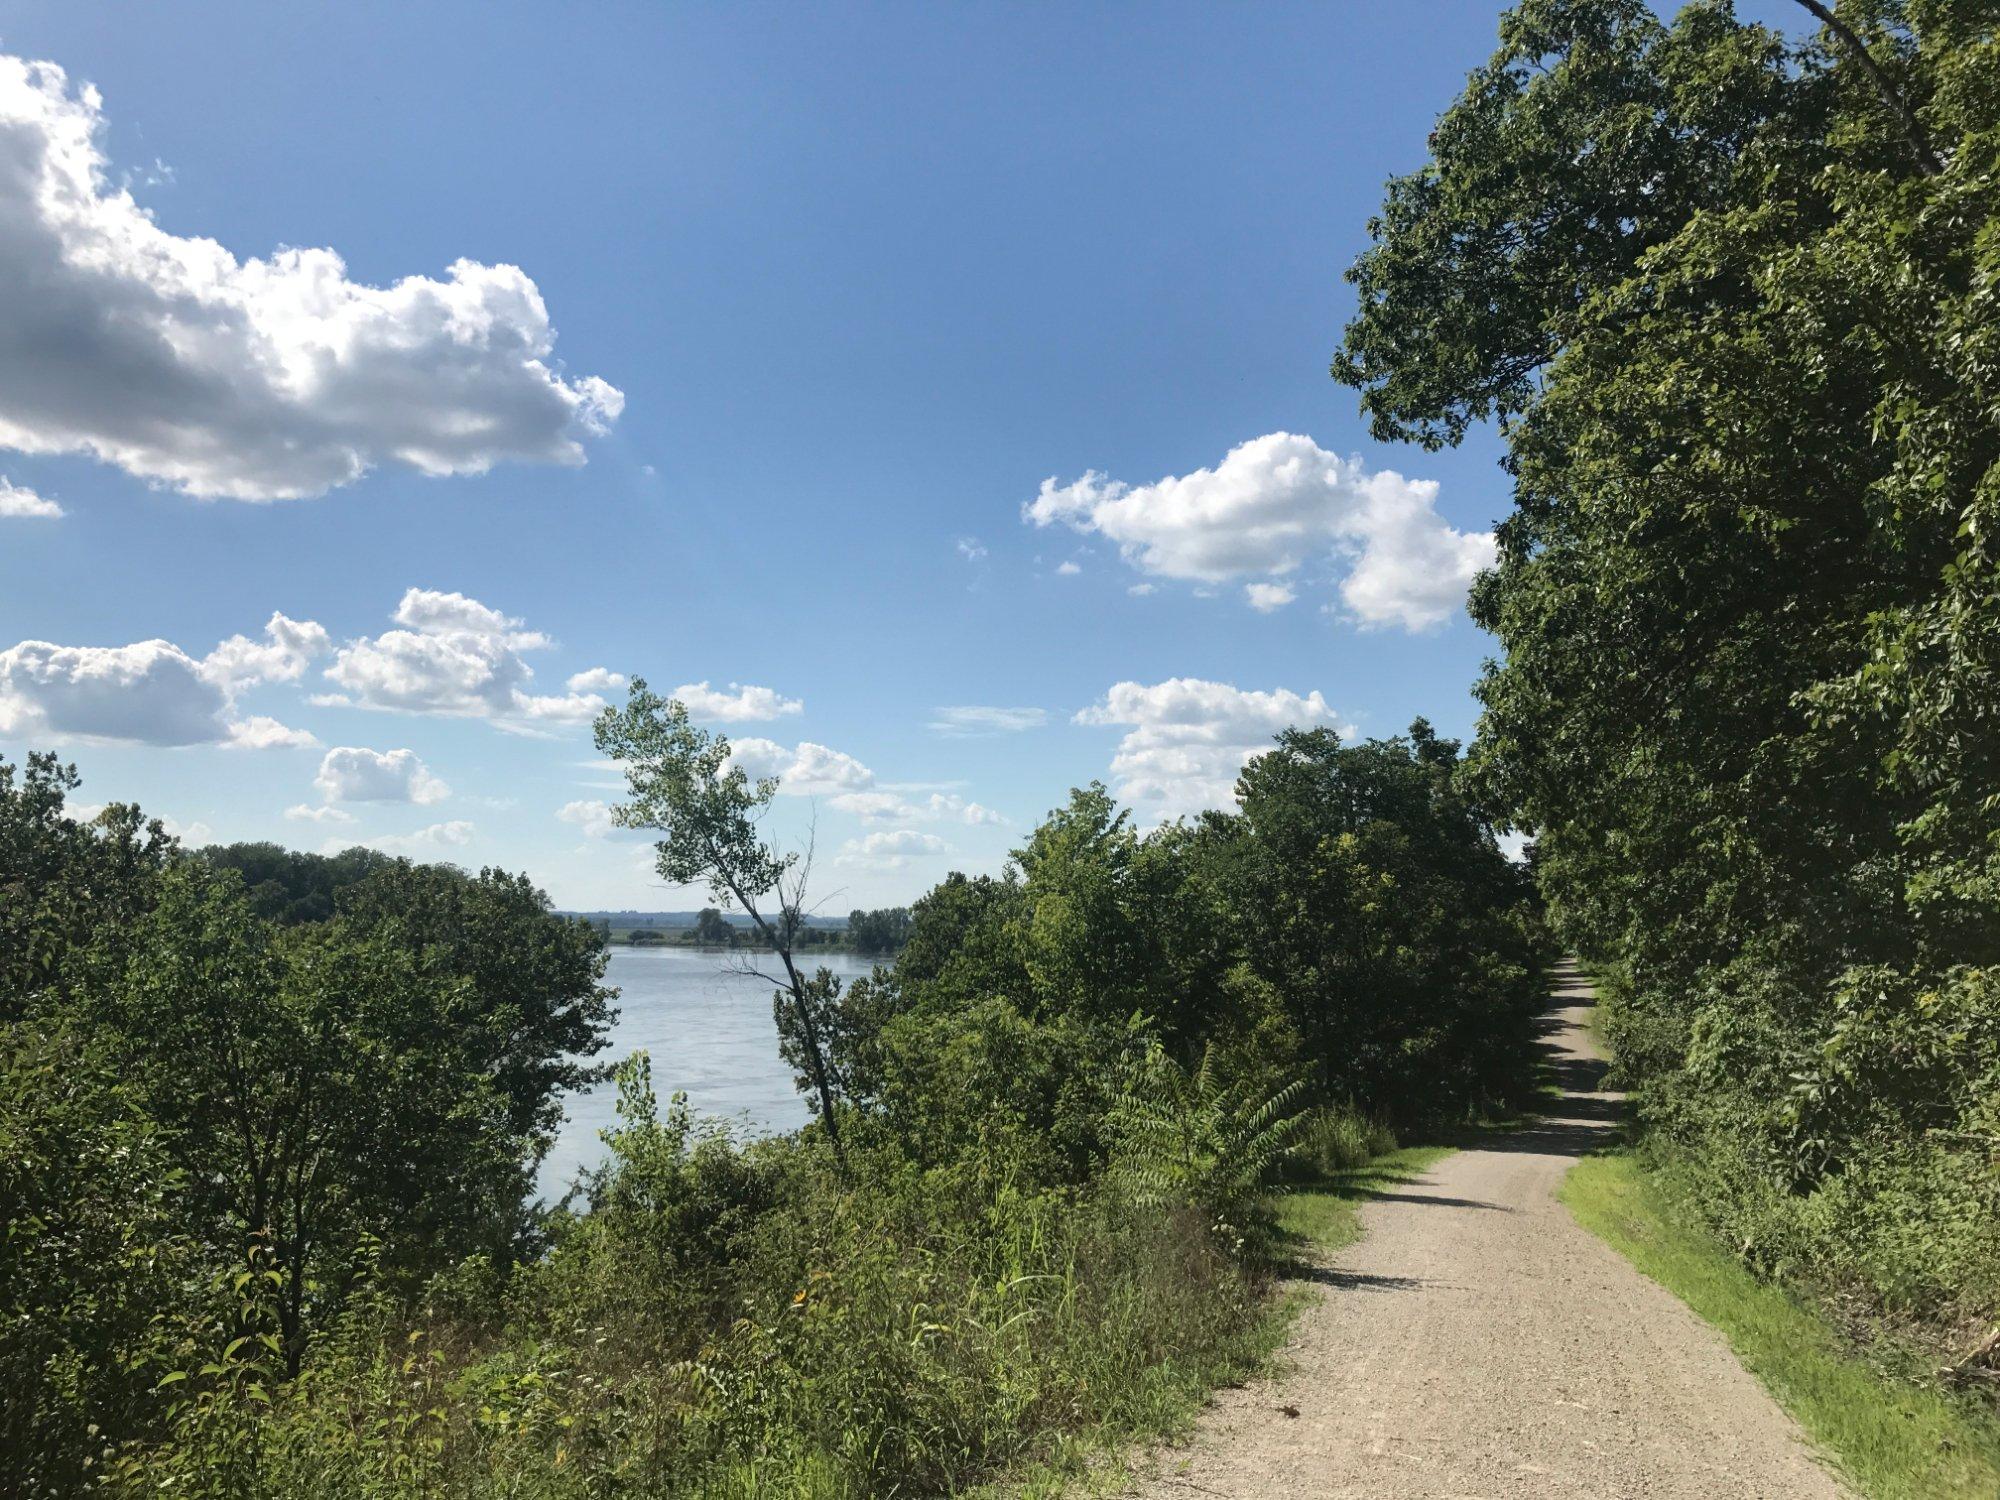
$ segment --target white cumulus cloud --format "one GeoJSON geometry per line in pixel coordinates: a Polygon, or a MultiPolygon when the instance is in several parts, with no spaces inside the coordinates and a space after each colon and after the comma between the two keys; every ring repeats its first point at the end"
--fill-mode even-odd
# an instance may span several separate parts
{"type": "Polygon", "coordinates": [[[26,487],[18,486],[0,477],[0,518],[30,518],[51,519],[60,518],[65,513],[59,504],[26,487]]]}
{"type": "Polygon", "coordinates": [[[215,842],[216,835],[211,826],[199,820],[184,823],[168,815],[161,815],[159,819],[165,832],[177,838],[190,847],[197,847],[215,842]]]}
{"type": "Polygon", "coordinates": [[[1287,727],[1333,727],[1345,736],[1352,733],[1317,690],[1304,696],[1288,690],[1251,691],[1203,679],[1177,678],[1149,685],[1128,681],[1113,685],[1102,701],[1075,714],[1077,724],[1126,727],[1110,767],[1120,796],[1164,820],[1207,809],[1234,807],[1234,782],[1245,764],[1271,748],[1274,735],[1287,727]]]}
{"type": "Polygon", "coordinates": [[[1288,585],[1280,583],[1255,582],[1245,586],[1246,601],[1255,609],[1263,613],[1270,613],[1293,602],[1297,597],[1295,591],[1288,585]]]}
{"type": "Polygon", "coordinates": [[[903,868],[913,859],[952,853],[952,846],[936,835],[908,829],[869,833],[862,838],[846,840],[841,846],[835,862],[840,864],[875,870],[894,870],[903,868]]]}
{"type": "Polygon", "coordinates": [[[594,685],[617,676],[599,669],[575,675],[566,695],[536,695],[527,689],[534,674],[523,653],[550,647],[548,636],[522,628],[523,622],[462,594],[410,587],[392,616],[397,628],[341,646],[324,677],[344,691],[321,701],[375,709],[423,714],[490,718],[504,726],[587,721],[606,706],[596,691],[575,690],[578,681],[594,685]]]}
{"type": "Polygon", "coordinates": [[[802,796],[827,795],[864,791],[874,786],[874,772],[852,756],[806,740],[791,748],[761,737],[745,737],[731,742],[731,763],[742,767],[752,779],[779,778],[781,794],[802,796]]]}
{"type": "Polygon", "coordinates": [[[579,827],[585,836],[591,838],[604,838],[616,827],[609,804],[599,799],[572,800],[559,808],[556,815],[559,820],[579,827]]]}
{"type": "Polygon", "coordinates": [[[88,453],[133,475],[198,495],[258,501],[319,495],[387,462],[430,475],[481,474],[500,461],[583,463],[582,438],[606,432],[623,407],[622,393],[597,377],[569,378],[551,364],[555,334],[537,285],[517,267],[456,260],[441,279],[412,275],[382,287],[355,282],[335,250],[287,248],[244,261],[212,239],[169,234],[116,181],[102,152],[103,100],[53,64],[0,55],[0,445],[30,453],[88,453]]]}
{"type": "Polygon", "coordinates": [[[226,743],[230,748],[249,749],[316,748],[321,742],[311,732],[288,727],[268,716],[254,715],[229,724],[226,743]]]}
{"type": "MultiPolygon", "coordinates": [[[[390,854],[422,857],[443,849],[455,849],[469,844],[476,835],[476,826],[468,820],[452,820],[426,826],[407,834],[379,836],[358,841],[361,846],[370,847],[390,854]]],[[[356,840],[335,838],[327,841],[322,851],[330,855],[355,846],[356,840]]]]}
{"type": "Polygon", "coordinates": [[[921,816],[917,806],[895,792],[882,790],[844,792],[834,795],[830,800],[833,807],[868,821],[909,821],[921,816]]]}
{"type": "Polygon", "coordinates": [[[0,733],[18,739],[130,743],[166,746],[221,744],[242,748],[284,748],[316,744],[310,733],[291,729],[264,715],[238,719],[234,704],[237,693],[248,686],[304,670],[298,653],[308,647],[321,628],[274,613],[263,644],[236,636],[199,661],[169,641],[154,639],[116,647],[64,646],[44,641],[26,640],[0,653],[0,733]]]}
{"type": "Polygon", "coordinates": [[[204,671],[230,692],[262,682],[295,682],[301,678],[312,661],[328,652],[331,644],[327,630],[314,621],[293,621],[280,612],[274,612],[265,626],[264,640],[258,641],[239,634],[222,641],[204,661],[204,671]]]}
{"type": "MultiPolygon", "coordinates": [[[[1261,579],[1271,585],[1307,566],[1331,563],[1340,574],[1339,593],[1346,612],[1364,627],[1398,626],[1413,631],[1435,628],[1459,610],[1473,576],[1495,559],[1492,533],[1458,531],[1436,513],[1437,482],[1409,479],[1391,470],[1368,472],[1358,458],[1341,459],[1302,435],[1277,432],[1238,445],[1216,466],[1134,487],[1093,471],[1066,485],[1049,478],[1023,510],[1024,519],[1038,528],[1058,524],[1115,541],[1127,562],[1145,574],[1211,585],[1242,579],[1261,579]]],[[[1276,608],[1275,594],[1250,595],[1256,608],[1276,608]]]]}
{"type": "Polygon", "coordinates": [[[940,820],[955,820],[971,825],[999,825],[1006,821],[999,813],[976,802],[965,799],[955,794],[935,793],[928,798],[926,809],[929,817],[940,820]]]}
{"type": "Polygon", "coordinates": [[[406,747],[385,753],[362,747],[337,747],[326,751],[314,783],[326,803],[378,801],[432,804],[449,796],[449,786],[430,772],[419,757],[406,747]]]}
{"type": "Polygon", "coordinates": [[[287,820],[320,823],[348,823],[354,821],[353,815],[335,806],[317,806],[301,803],[285,808],[284,816],[287,820]]]}
{"type": "Polygon", "coordinates": [[[727,691],[715,689],[706,680],[677,687],[670,697],[681,702],[695,719],[712,722],[766,721],[802,713],[804,708],[802,700],[784,697],[769,687],[729,683],[727,691]]]}
{"type": "Polygon", "coordinates": [[[1006,821],[999,813],[954,793],[932,793],[923,803],[912,801],[892,789],[842,792],[830,798],[832,807],[871,822],[957,821],[970,825],[999,825],[1006,821]]]}
{"type": "Polygon", "coordinates": [[[629,683],[628,676],[598,666],[573,674],[566,681],[566,689],[572,693],[605,693],[625,690],[629,683]]]}
{"type": "Polygon", "coordinates": [[[16,739],[41,738],[123,741],[172,746],[219,742],[227,736],[228,699],[222,687],[203,674],[201,664],[167,641],[155,639],[120,647],[67,647],[30,639],[0,653],[0,732],[16,739]]]}

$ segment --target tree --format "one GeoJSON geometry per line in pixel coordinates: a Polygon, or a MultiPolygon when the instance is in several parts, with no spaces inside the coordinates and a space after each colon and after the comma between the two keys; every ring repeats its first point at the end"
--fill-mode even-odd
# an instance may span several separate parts
{"type": "Polygon", "coordinates": [[[185,1224],[185,1179],[136,1089],[121,1079],[111,1050],[63,1017],[0,1026],[0,1264],[0,1489],[18,1495],[82,1494],[106,1451],[143,1431],[170,1344],[164,1326],[186,1302],[188,1283],[198,1281],[199,1251],[185,1224]]]}
{"type": "Polygon", "coordinates": [[[267,1235],[283,1280],[279,1309],[287,1365],[295,1374],[310,1324],[319,1308],[337,1303],[342,1287],[324,1272],[347,1263],[366,1235],[381,1239],[389,1266],[420,1275],[477,1250],[505,1252],[518,1197],[520,1141],[482,1045],[465,1042],[476,1005],[472,981],[440,974],[387,937],[333,925],[276,931],[253,916],[237,879],[189,863],[162,876],[158,901],[140,922],[125,970],[96,1000],[101,1021],[116,1032],[127,1069],[185,1174],[202,1240],[238,1250],[254,1235],[267,1235]]]}
{"type": "Polygon", "coordinates": [[[694,931],[694,940],[697,945],[726,947],[732,944],[734,931],[718,908],[708,907],[699,911],[694,931]]]}
{"type": "Polygon", "coordinates": [[[426,972],[443,981],[466,980],[469,999],[459,1018],[457,1045],[489,1075],[508,1102],[508,1129],[541,1151],[561,1121],[560,1096],[608,1079],[610,1068],[586,1061],[606,1048],[617,991],[600,983],[608,961],[602,934],[585,919],[560,916],[528,876],[489,868],[472,875],[448,865],[422,865],[399,859],[377,866],[363,879],[337,891],[341,925],[363,939],[379,938],[416,956],[426,972]]]}
{"type": "Polygon", "coordinates": [[[898,952],[907,942],[911,928],[911,914],[908,908],[897,907],[874,910],[855,910],[850,914],[847,931],[850,944],[857,952],[882,954],[898,952]]]}
{"type": "MultiPolygon", "coordinates": [[[[1656,1142],[1710,1172],[1701,1200],[1739,1244],[1790,1235],[1786,1258],[1834,1281],[1907,1297],[1912,1243],[1972,1245],[1953,1226],[2000,1217],[2000,1193],[1978,1147],[2000,1014],[1985,975],[2000,958],[2000,586],[2000,307],[2000,186],[1992,144],[2000,118],[2000,52],[1991,4],[1954,0],[1808,5],[1828,29],[1796,45],[1714,3],[1691,4],[1665,25],[1635,0],[1527,0],[1502,18],[1500,50],[1437,124],[1427,166],[1392,183],[1370,247],[1350,273],[1361,300],[1335,364],[1382,436],[1453,442],[1477,420],[1502,418],[1517,508],[1499,528],[1500,562],[1473,590],[1473,613],[1506,647],[1481,681],[1480,796],[1537,837],[1536,871],[1567,940],[1620,972],[1610,1025],[1656,1142]]],[[[1929,1300],[2000,1307],[1988,1239],[1929,1300]]]]}
{"type": "Polygon", "coordinates": [[[1527,1019],[1541,1001],[1539,938],[1525,875],[1502,856],[1487,818],[1457,787],[1458,747],[1418,719],[1407,737],[1349,745],[1325,729],[1285,731],[1272,751],[1248,763],[1238,782],[1241,818],[1217,830],[1234,843],[1219,874],[1246,942],[1248,966],[1273,986],[1301,1042],[1323,1099],[1365,1098],[1402,1117],[1421,1119],[1504,1098],[1530,1072],[1527,1019]]]}
{"type": "Polygon", "coordinates": [[[337,892],[396,862],[394,857],[360,845],[331,856],[287,849],[271,842],[208,845],[199,856],[216,867],[236,870],[242,877],[256,916],[287,925],[329,920],[335,913],[337,892]]]}
{"type": "Polygon", "coordinates": [[[837,1160],[845,1161],[831,1080],[813,1014],[810,983],[794,961],[811,861],[792,853],[780,854],[760,839],[756,823],[778,789],[774,777],[752,782],[742,768],[731,763],[729,741],[692,725],[684,705],[652,694],[643,679],[633,679],[626,706],[606,708],[593,726],[596,748],[624,765],[630,799],[613,809],[619,826],[659,830],[656,865],[663,879],[675,886],[703,883],[718,901],[741,908],[783,968],[776,981],[798,1029],[822,1125],[837,1160]]]}
{"type": "Polygon", "coordinates": [[[85,965],[117,954],[139,914],[150,904],[154,883],[179,847],[158,821],[145,819],[133,804],[111,804],[86,823],[69,817],[64,801],[81,783],[74,767],[61,765],[52,753],[30,753],[23,771],[0,759],[0,1022],[20,1015],[39,999],[59,1001],[80,977],[85,965]]]}

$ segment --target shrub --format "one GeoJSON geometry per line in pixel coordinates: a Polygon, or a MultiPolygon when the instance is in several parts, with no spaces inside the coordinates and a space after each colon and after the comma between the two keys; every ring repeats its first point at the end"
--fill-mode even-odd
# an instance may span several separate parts
{"type": "Polygon", "coordinates": [[[1150,1054],[1114,1107],[1109,1122],[1114,1145],[1112,1180],[1123,1185],[1142,1204],[1191,1207],[1234,1254],[1263,1244],[1272,1223],[1264,1200],[1282,1165],[1312,1121],[1299,1105],[1305,1083],[1297,1081],[1262,1099],[1218,1075],[1212,1048],[1192,1072],[1180,1070],[1158,1050],[1150,1054]]]}

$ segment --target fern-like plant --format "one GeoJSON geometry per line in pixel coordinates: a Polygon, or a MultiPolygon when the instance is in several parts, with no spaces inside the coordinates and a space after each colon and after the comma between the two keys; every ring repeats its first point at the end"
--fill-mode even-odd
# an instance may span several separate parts
{"type": "Polygon", "coordinates": [[[1238,1082],[1223,1078],[1211,1045],[1195,1070],[1183,1070],[1155,1047],[1118,1097],[1111,1112],[1114,1176],[1139,1202],[1196,1208],[1218,1236],[1240,1253],[1262,1241],[1271,1224],[1263,1203],[1283,1160],[1294,1150],[1310,1118],[1299,1105],[1305,1082],[1299,1080],[1262,1099],[1238,1082]]]}

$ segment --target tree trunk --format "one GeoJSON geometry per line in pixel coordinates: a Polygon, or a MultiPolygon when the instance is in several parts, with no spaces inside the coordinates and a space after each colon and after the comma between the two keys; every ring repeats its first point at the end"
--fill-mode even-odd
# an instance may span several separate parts
{"type": "Polygon", "coordinates": [[[806,1000],[802,984],[788,947],[779,950],[786,969],[793,1005],[807,1043],[814,1084],[819,1097],[821,1116],[837,1162],[844,1174],[847,1165],[825,1063],[815,1024],[806,1000]]]}

